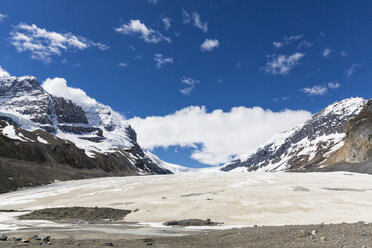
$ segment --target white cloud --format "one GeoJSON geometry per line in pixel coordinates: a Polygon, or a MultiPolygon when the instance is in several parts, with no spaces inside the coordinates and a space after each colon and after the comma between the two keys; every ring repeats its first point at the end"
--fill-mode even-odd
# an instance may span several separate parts
{"type": "Polygon", "coordinates": [[[345,51],[341,51],[340,54],[342,57],[346,57],[347,56],[347,52],[345,51]]]}
{"type": "Polygon", "coordinates": [[[301,33],[300,35],[284,36],[283,39],[286,44],[290,44],[292,41],[296,41],[301,39],[302,37],[303,39],[303,35],[301,33]]]}
{"type": "Polygon", "coordinates": [[[279,48],[283,47],[283,43],[281,42],[273,42],[273,44],[275,48],[279,48]]]}
{"type": "Polygon", "coordinates": [[[162,65],[169,63],[173,63],[173,58],[168,57],[170,58],[165,57],[161,54],[155,54],[154,60],[156,63],[157,68],[161,69],[162,65]]]}
{"type": "Polygon", "coordinates": [[[123,63],[121,62],[117,65],[120,67],[126,67],[129,65],[127,63],[123,63]]]}
{"type": "Polygon", "coordinates": [[[4,69],[0,66],[0,78],[5,77],[10,77],[10,74],[4,69]]]}
{"type": "Polygon", "coordinates": [[[136,117],[128,120],[130,125],[135,129],[138,135],[139,144],[145,148],[152,149],[155,147],[167,147],[176,145],[193,148],[191,157],[199,162],[211,165],[218,165],[227,162],[236,155],[249,152],[254,150],[265,142],[275,134],[292,128],[302,123],[306,120],[311,117],[311,113],[304,111],[298,111],[286,110],[279,112],[274,112],[257,107],[249,108],[242,106],[233,108],[228,112],[218,109],[208,113],[205,107],[195,106],[190,106],[168,115],[164,116],[154,116],[143,118],[136,117]],[[196,147],[201,144],[200,150],[196,147]]]}
{"type": "Polygon", "coordinates": [[[332,49],[327,48],[322,51],[322,56],[325,58],[329,58],[331,54],[333,51],[332,49]]]}
{"type": "Polygon", "coordinates": [[[191,22],[191,18],[190,13],[189,13],[184,9],[182,9],[182,13],[183,21],[184,24],[189,24],[191,22]]]}
{"type": "Polygon", "coordinates": [[[14,28],[10,35],[11,44],[16,48],[18,52],[31,52],[31,58],[47,63],[51,62],[53,56],[57,55],[57,56],[61,55],[62,51],[77,50],[83,50],[89,47],[96,47],[101,50],[106,50],[110,48],[103,44],[95,42],[83,37],[76,36],[71,33],[60,33],[48,31],[44,29],[37,27],[35,24],[29,25],[22,23],[14,27],[14,28]]]}
{"type": "Polygon", "coordinates": [[[357,68],[361,66],[361,64],[353,64],[350,68],[346,70],[346,75],[349,77],[351,77],[355,72],[357,68]]]}
{"type": "Polygon", "coordinates": [[[157,4],[158,2],[158,0],[148,0],[149,3],[153,4],[157,4]]]}
{"type": "Polygon", "coordinates": [[[115,28],[116,33],[120,33],[128,35],[139,35],[139,37],[143,40],[148,43],[158,43],[162,41],[165,41],[169,43],[171,42],[171,38],[163,36],[160,32],[149,28],[139,20],[130,20],[129,24],[124,24],[117,28],[115,28]]]}
{"type": "Polygon", "coordinates": [[[303,92],[311,96],[319,95],[321,96],[326,94],[327,92],[327,88],[324,86],[316,85],[312,87],[309,87],[302,89],[303,92]]]}
{"type": "Polygon", "coordinates": [[[168,17],[165,17],[161,18],[161,19],[164,25],[164,29],[167,30],[171,27],[171,23],[172,19],[168,17]]]}
{"type": "Polygon", "coordinates": [[[305,40],[301,41],[297,47],[297,49],[300,49],[309,48],[314,44],[311,42],[309,42],[305,40]]]}
{"type": "Polygon", "coordinates": [[[276,55],[274,54],[270,56],[268,56],[268,60],[264,68],[265,72],[270,73],[276,75],[285,75],[289,73],[294,67],[294,66],[298,65],[300,60],[306,55],[298,52],[291,55],[276,55]]]}
{"type": "Polygon", "coordinates": [[[342,85],[340,83],[336,82],[330,82],[327,84],[328,88],[333,89],[337,89],[342,85]]]}
{"type": "Polygon", "coordinates": [[[185,9],[182,9],[183,23],[188,24],[192,22],[194,26],[198,28],[204,32],[207,32],[208,30],[208,23],[206,22],[202,22],[199,13],[195,12],[188,13],[185,9]]]}
{"type": "Polygon", "coordinates": [[[201,51],[212,51],[213,49],[218,47],[219,45],[219,41],[216,39],[206,39],[201,45],[201,51]]]}
{"type": "Polygon", "coordinates": [[[5,14],[0,13],[0,22],[1,22],[8,16],[5,14]]]}
{"type": "Polygon", "coordinates": [[[78,105],[83,106],[96,104],[97,103],[95,99],[91,98],[82,90],[78,88],[74,88],[70,87],[67,86],[67,81],[63,78],[59,78],[58,77],[51,79],[49,78],[44,81],[42,85],[43,89],[47,91],[49,93],[55,96],[59,97],[63,97],[69,100],[71,100],[78,105]]]}
{"type": "Polygon", "coordinates": [[[184,95],[190,95],[191,92],[194,88],[196,84],[200,83],[200,81],[198,80],[183,76],[180,80],[183,83],[184,87],[185,88],[178,90],[184,95]]]}

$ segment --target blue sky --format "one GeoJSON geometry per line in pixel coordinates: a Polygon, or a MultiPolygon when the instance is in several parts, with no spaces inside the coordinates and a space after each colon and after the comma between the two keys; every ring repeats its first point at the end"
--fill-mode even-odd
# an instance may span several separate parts
{"type": "MultiPolygon", "coordinates": [[[[372,37],[372,1],[366,1],[213,1],[142,0],[134,1],[96,1],[0,0],[0,66],[12,75],[35,75],[41,82],[48,78],[61,77],[66,79],[69,86],[83,89],[88,95],[107,105],[129,118],[137,117],[143,119],[149,116],[163,117],[191,106],[206,107],[205,115],[217,109],[230,114],[231,108],[241,106],[248,108],[258,106],[264,110],[269,109],[276,113],[286,109],[307,111],[314,113],[334,102],[345,98],[358,96],[370,99],[372,87],[371,51],[372,37]],[[55,32],[84,43],[84,47],[71,41],[64,43],[65,49],[48,44],[41,55],[21,42],[17,33],[28,34],[25,27],[30,28],[34,23],[33,30],[55,32]],[[53,53],[52,48],[57,48],[60,54],[53,53]]],[[[169,142],[153,140],[151,147],[156,154],[167,161],[196,167],[226,162],[222,159],[208,163],[208,159],[190,158],[191,154],[203,148],[203,140],[169,142]]],[[[303,120],[304,114],[291,123],[272,131],[280,131],[303,120]]],[[[144,122],[136,129],[141,130],[152,122],[144,122]]],[[[218,134],[225,135],[222,129],[218,134]]],[[[252,148],[247,145],[247,152],[252,148]]]]}

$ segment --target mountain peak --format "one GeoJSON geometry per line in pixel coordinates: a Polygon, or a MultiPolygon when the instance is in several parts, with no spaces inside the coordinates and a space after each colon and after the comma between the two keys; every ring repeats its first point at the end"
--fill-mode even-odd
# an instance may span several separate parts
{"type": "Polygon", "coordinates": [[[227,171],[241,167],[245,168],[249,171],[263,170],[264,171],[276,171],[280,170],[304,168],[308,166],[321,166],[332,153],[341,147],[344,143],[346,129],[345,127],[348,120],[358,114],[367,101],[365,99],[357,97],[358,98],[348,98],[330,105],[316,114],[310,119],[304,123],[293,129],[273,136],[270,140],[253,152],[238,156],[230,162],[221,167],[223,171],[227,171]]]}

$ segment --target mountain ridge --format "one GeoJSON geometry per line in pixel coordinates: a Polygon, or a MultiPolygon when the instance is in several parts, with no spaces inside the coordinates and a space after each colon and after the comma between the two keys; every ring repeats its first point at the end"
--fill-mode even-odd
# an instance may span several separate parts
{"type": "Polygon", "coordinates": [[[291,130],[276,135],[263,145],[256,150],[248,154],[238,156],[234,159],[224,165],[221,169],[223,171],[229,171],[234,169],[243,168],[249,171],[275,171],[299,169],[305,170],[313,166],[322,166],[326,161],[330,154],[336,151],[344,145],[344,140],[346,136],[346,124],[348,120],[358,114],[367,102],[364,98],[349,98],[332,104],[312,116],[312,118],[291,130]]]}
{"type": "MultiPolygon", "coordinates": [[[[79,106],[71,100],[52,95],[42,88],[37,79],[31,76],[13,77],[0,78],[0,158],[17,161],[22,164],[38,164],[51,167],[65,167],[69,170],[74,170],[74,175],[71,179],[78,179],[78,170],[95,170],[95,173],[85,173],[85,176],[121,176],[155,174],[168,174],[172,172],[146,154],[138,144],[136,134],[132,127],[126,123],[125,119],[109,107],[95,101],[83,106],[79,106]]],[[[64,173],[59,171],[56,179],[64,173]]],[[[16,178],[16,175],[9,175],[8,178],[16,178]]],[[[64,180],[68,179],[68,171],[64,177],[64,180]]],[[[30,178],[30,184],[34,180],[30,178]]],[[[23,181],[20,185],[24,185],[23,181]]]]}

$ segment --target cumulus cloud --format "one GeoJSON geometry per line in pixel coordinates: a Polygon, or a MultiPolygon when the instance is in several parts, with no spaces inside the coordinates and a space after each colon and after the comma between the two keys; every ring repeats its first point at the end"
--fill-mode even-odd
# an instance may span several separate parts
{"type": "Polygon", "coordinates": [[[277,55],[275,54],[268,56],[268,60],[264,68],[262,69],[264,69],[266,73],[270,73],[276,75],[285,75],[289,73],[295,66],[299,64],[299,61],[306,55],[298,52],[291,55],[282,55],[284,54],[277,55]]]}
{"type": "Polygon", "coordinates": [[[31,52],[31,58],[47,63],[51,62],[53,56],[57,55],[57,56],[61,55],[62,51],[79,50],[83,50],[90,47],[95,47],[101,50],[107,50],[109,47],[101,43],[94,42],[84,37],[76,36],[71,33],[59,33],[40,28],[34,24],[30,25],[22,23],[14,27],[10,34],[10,38],[11,44],[15,47],[18,52],[31,52]]]}
{"type": "Polygon", "coordinates": [[[322,51],[322,56],[325,58],[329,58],[333,51],[332,49],[327,48],[322,51]]]}
{"type": "Polygon", "coordinates": [[[337,89],[342,85],[340,83],[336,82],[330,82],[327,84],[328,88],[333,89],[337,89]]]}
{"type": "Polygon", "coordinates": [[[10,74],[4,69],[0,66],[0,78],[6,77],[10,77],[10,74]]]}
{"type": "Polygon", "coordinates": [[[201,51],[212,51],[213,49],[218,47],[219,45],[219,41],[216,39],[206,39],[201,45],[201,51]]]}
{"type": "Polygon", "coordinates": [[[321,96],[326,94],[327,92],[327,88],[324,86],[318,85],[316,85],[312,87],[307,87],[301,90],[305,93],[311,96],[321,96]]]}
{"type": "Polygon", "coordinates": [[[51,79],[49,78],[44,81],[42,85],[43,89],[49,93],[55,96],[59,97],[63,97],[66,99],[71,100],[75,103],[81,106],[92,105],[97,103],[95,99],[91,98],[82,90],[78,88],[74,88],[70,87],[67,86],[67,81],[63,78],[59,78],[58,77],[51,79]]]}
{"type": "Polygon", "coordinates": [[[283,43],[281,42],[273,42],[273,44],[275,48],[279,48],[283,47],[283,43]]]}
{"type": "Polygon", "coordinates": [[[350,68],[346,70],[346,75],[349,77],[351,77],[355,72],[357,68],[361,66],[361,64],[353,64],[350,68]]]}
{"type": "Polygon", "coordinates": [[[164,29],[167,30],[171,27],[171,23],[172,19],[168,17],[162,17],[161,19],[164,25],[164,29]]]}
{"type": "Polygon", "coordinates": [[[191,157],[199,162],[211,165],[219,165],[227,162],[236,155],[246,153],[254,150],[265,142],[275,134],[292,128],[302,123],[306,120],[311,117],[311,113],[304,111],[285,110],[280,112],[274,112],[270,110],[265,110],[260,107],[247,108],[242,106],[233,108],[228,112],[218,109],[210,112],[203,106],[190,106],[165,116],[154,116],[143,118],[136,117],[128,120],[130,125],[135,129],[138,135],[139,144],[145,148],[150,149],[157,147],[166,147],[177,145],[183,147],[188,147],[193,149],[191,157]]]}
{"type": "Polygon", "coordinates": [[[163,65],[169,63],[173,63],[173,58],[167,57],[165,57],[161,54],[155,54],[154,60],[156,63],[156,67],[160,69],[162,66],[163,65]]]}
{"type": "Polygon", "coordinates": [[[171,38],[163,36],[159,31],[149,28],[143,23],[139,20],[130,20],[129,24],[124,24],[117,28],[115,28],[115,32],[127,35],[138,35],[140,39],[141,39],[148,43],[154,43],[156,44],[162,41],[165,41],[169,43],[171,42],[171,38]]]}
{"type": "Polygon", "coordinates": [[[198,80],[183,76],[180,80],[182,83],[184,87],[185,88],[178,90],[184,95],[190,95],[192,90],[194,89],[196,84],[200,83],[200,81],[198,80]]]}
{"type": "Polygon", "coordinates": [[[1,22],[8,16],[5,14],[0,13],[0,22],[1,22]]]}
{"type": "Polygon", "coordinates": [[[182,9],[183,23],[187,24],[191,23],[196,27],[203,31],[203,32],[207,32],[208,30],[208,23],[206,22],[202,22],[200,16],[201,15],[197,12],[192,12],[190,13],[188,12],[184,9],[182,9]]]}

